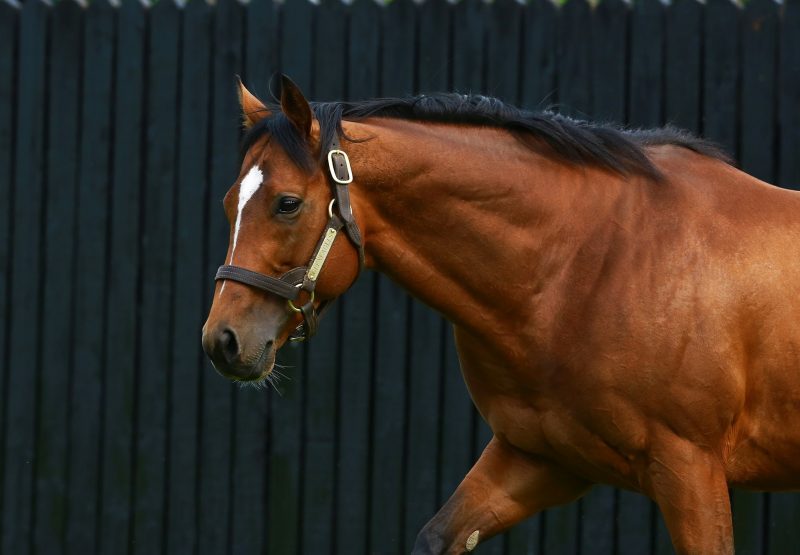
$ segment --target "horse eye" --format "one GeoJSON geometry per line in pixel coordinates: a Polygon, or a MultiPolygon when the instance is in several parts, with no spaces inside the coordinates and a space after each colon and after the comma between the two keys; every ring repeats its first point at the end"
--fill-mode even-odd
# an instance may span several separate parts
{"type": "Polygon", "coordinates": [[[279,201],[277,210],[279,214],[290,214],[296,212],[299,208],[302,202],[300,199],[294,197],[290,197],[282,197],[279,201]]]}

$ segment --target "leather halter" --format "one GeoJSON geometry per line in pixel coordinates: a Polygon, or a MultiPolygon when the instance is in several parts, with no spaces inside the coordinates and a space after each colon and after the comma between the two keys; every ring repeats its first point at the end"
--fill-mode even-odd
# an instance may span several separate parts
{"type": "Polygon", "coordinates": [[[303,341],[311,338],[317,331],[319,318],[330,305],[329,301],[320,302],[318,311],[314,304],[314,293],[317,279],[338,233],[343,228],[359,254],[359,273],[363,269],[365,257],[361,234],[354,218],[350,201],[349,186],[353,179],[352,170],[347,154],[341,149],[338,137],[333,136],[327,156],[329,181],[333,196],[328,208],[329,220],[315,248],[308,265],[295,268],[278,277],[274,277],[234,265],[221,265],[216,273],[215,280],[233,280],[279,296],[286,299],[289,309],[302,315],[304,320],[289,337],[289,341],[303,341]],[[310,293],[309,299],[299,308],[293,303],[298,300],[301,290],[310,293]]]}

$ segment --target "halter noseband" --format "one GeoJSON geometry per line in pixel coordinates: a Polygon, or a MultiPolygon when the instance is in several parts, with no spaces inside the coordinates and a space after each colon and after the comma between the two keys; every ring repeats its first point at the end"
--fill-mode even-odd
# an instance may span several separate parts
{"type": "Polygon", "coordinates": [[[215,280],[234,280],[285,298],[291,311],[302,314],[304,320],[289,337],[289,341],[303,341],[311,338],[317,331],[319,318],[329,306],[329,301],[320,302],[319,313],[314,305],[316,281],[319,275],[337,235],[343,227],[350,240],[359,252],[359,274],[364,265],[365,255],[360,232],[353,216],[348,186],[353,180],[352,169],[347,154],[341,149],[338,137],[334,135],[327,156],[329,176],[333,197],[328,207],[329,220],[314,250],[308,266],[297,267],[276,278],[271,276],[233,265],[221,265],[216,273],[215,280]],[[298,307],[294,304],[303,290],[311,294],[306,303],[298,307]]]}

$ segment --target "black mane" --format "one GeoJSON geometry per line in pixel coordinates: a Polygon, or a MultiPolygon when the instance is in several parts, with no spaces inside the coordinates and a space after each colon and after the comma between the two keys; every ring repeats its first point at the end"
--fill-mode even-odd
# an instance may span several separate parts
{"type": "MultiPolygon", "coordinates": [[[[548,111],[530,111],[517,108],[494,98],[478,95],[464,95],[453,93],[439,93],[402,98],[390,98],[350,102],[329,102],[311,103],[312,110],[321,127],[321,144],[328,146],[335,134],[351,141],[342,131],[342,119],[359,120],[371,117],[378,117],[492,127],[507,129],[533,149],[538,145],[528,139],[534,138],[544,143],[552,155],[568,163],[597,167],[624,175],[637,174],[659,180],[662,176],[646,155],[644,147],[655,145],[675,145],[730,163],[729,157],[714,144],[671,126],[647,130],[628,130],[614,125],[593,123],[574,119],[548,111]]],[[[298,166],[311,172],[317,163],[311,150],[277,106],[269,106],[271,116],[260,121],[246,133],[242,145],[243,153],[260,137],[267,134],[281,146],[298,166]]],[[[328,149],[323,147],[319,156],[324,156],[328,149]]]]}

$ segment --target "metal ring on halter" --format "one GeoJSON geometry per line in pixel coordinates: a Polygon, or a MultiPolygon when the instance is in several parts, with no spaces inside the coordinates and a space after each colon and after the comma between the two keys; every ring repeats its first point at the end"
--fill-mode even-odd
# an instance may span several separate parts
{"type": "MultiPolygon", "coordinates": [[[[299,313],[303,311],[301,309],[296,307],[290,299],[287,299],[287,302],[290,309],[294,312],[299,313]]],[[[311,290],[311,295],[309,301],[307,302],[313,302],[315,298],[315,292],[311,290]]],[[[301,287],[302,284],[299,284],[295,287],[301,287]]]]}
{"type": "Polygon", "coordinates": [[[335,197],[334,199],[331,200],[329,204],[328,209],[329,218],[333,218],[333,207],[336,201],[335,197]]]}

